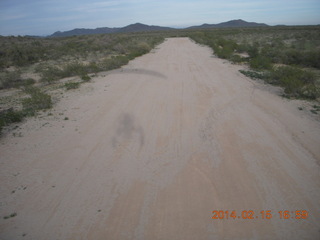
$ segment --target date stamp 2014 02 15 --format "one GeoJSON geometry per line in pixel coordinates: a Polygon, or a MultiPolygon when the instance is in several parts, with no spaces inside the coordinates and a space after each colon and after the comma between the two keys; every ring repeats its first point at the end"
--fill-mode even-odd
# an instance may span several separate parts
{"type": "Polygon", "coordinates": [[[233,210],[216,210],[212,211],[212,219],[221,219],[219,220],[226,219],[245,219],[249,220],[258,219],[271,219],[275,217],[277,217],[280,219],[307,219],[309,214],[309,212],[305,210],[296,210],[292,211],[286,210],[282,210],[274,212],[271,210],[264,210],[260,211],[248,210],[239,211],[233,210]]]}

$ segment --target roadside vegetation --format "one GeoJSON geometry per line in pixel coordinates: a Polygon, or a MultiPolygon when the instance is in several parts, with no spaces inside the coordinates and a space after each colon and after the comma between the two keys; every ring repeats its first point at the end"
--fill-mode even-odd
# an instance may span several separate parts
{"type": "Polygon", "coordinates": [[[50,109],[52,106],[52,101],[51,96],[41,91],[40,88],[27,86],[21,90],[28,96],[26,97],[21,99],[21,101],[22,109],[16,110],[12,107],[8,109],[4,110],[0,112],[0,134],[2,129],[2,128],[12,123],[14,123],[21,122],[25,117],[32,116],[36,115],[37,111],[42,110],[50,109]]]}
{"type": "Polygon", "coordinates": [[[74,76],[86,76],[90,73],[95,73],[114,69],[126,64],[131,60],[148,52],[158,44],[163,41],[164,37],[150,34],[104,34],[100,35],[93,35],[79,36],[60,38],[42,38],[20,37],[0,37],[0,77],[0,89],[18,87],[22,85],[35,83],[29,78],[22,78],[21,73],[30,72],[34,73],[40,77],[40,81],[48,83],[64,78],[74,76]]]}
{"type": "Polygon", "coordinates": [[[99,72],[115,69],[127,64],[131,60],[148,52],[164,40],[164,37],[158,34],[146,33],[137,33],[133,34],[109,34],[78,36],[59,38],[8,37],[4,37],[0,36],[0,91],[17,89],[22,93],[14,95],[20,99],[12,101],[6,101],[11,98],[7,96],[2,98],[0,94],[0,135],[3,127],[13,123],[22,121],[26,116],[34,116],[40,110],[48,109],[52,107],[52,101],[48,87],[56,85],[67,90],[79,88],[81,84],[90,81],[92,76],[99,72]],[[72,77],[74,78],[63,83],[59,80],[72,77]]]}
{"type": "Polygon", "coordinates": [[[320,72],[320,27],[314,26],[307,27],[283,27],[261,28],[231,29],[198,31],[191,33],[189,37],[198,43],[206,45],[212,48],[217,57],[239,64],[246,64],[250,69],[246,71],[242,70],[241,73],[254,79],[261,79],[269,83],[283,87],[284,91],[284,96],[291,98],[301,98],[314,100],[320,98],[320,84],[319,80],[320,72]]]}
{"type": "MultiPolygon", "coordinates": [[[[241,73],[253,79],[261,79],[270,84],[281,86],[284,90],[284,96],[291,98],[299,98],[319,101],[320,93],[320,26],[307,26],[305,27],[275,27],[253,28],[199,29],[141,33],[88,35],[57,38],[9,37],[0,37],[0,92],[16,92],[11,97],[6,94],[0,96],[0,134],[3,127],[15,122],[20,122],[24,117],[36,115],[37,111],[51,108],[53,103],[50,90],[59,88],[70,91],[79,88],[84,82],[89,82],[94,75],[100,72],[115,69],[127,64],[131,60],[148,52],[163,41],[167,37],[189,37],[198,43],[209,46],[217,57],[230,61],[236,64],[242,64],[247,66],[247,70],[241,70],[241,73]]],[[[319,108],[315,108],[313,112],[318,112],[319,108]]]]}

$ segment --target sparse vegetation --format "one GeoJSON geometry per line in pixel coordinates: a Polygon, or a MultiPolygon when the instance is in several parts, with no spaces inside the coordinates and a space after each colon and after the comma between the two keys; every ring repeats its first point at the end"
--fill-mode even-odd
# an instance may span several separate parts
{"type": "Polygon", "coordinates": [[[263,72],[253,71],[239,70],[239,72],[240,72],[246,76],[251,78],[254,79],[264,79],[266,78],[264,73],[263,72]]]}
{"type": "Polygon", "coordinates": [[[42,92],[39,88],[33,87],[25,87],[25,92],[29,94],[31,97],[23,99],[22,102],[23,110],[23,114],[26,116],[34,116],[37,111],[42,110],[48,109],[52,107],[52,103],[51,96],[47,94],[42,92]]]}
{"type": "Polygon", "coordinates": [[[13,213],[9,215],[3,217],[3,219],[7,219],[12,218],[17,216],[17,213],[13,213]]]}
{"type": "Polygon", "coordinates": [[[65,83],[65,85],[64,85],[67,90],[69,90],[79,88],[80,84],[80,82],[67,82],[69,83],[65,83]]]}
{"type": "Polygon", "coordinates": [[[15,70],[17,71],[5,71],[1,73],[0,85],[0,89],[2,89],[14,87],[18,85],[18,84],[21,80],[21,74],[19,70],[15,70]]]}
{"type": "Polygon", "coordinates": [[[320,106],[316,105],[311,106],[314,108],[310,110],[313,114],[318,114],[318,113],[320,110],[320,106]]]}
{"type": "MultiPolygon", "coordinates": [[[[104,60],[101,64],[101,70],[111,70],[116,69],[122,66],[127,64],[129,61],[129,56],[112,56],[111,58],[107,59],[104,60]]],[[[134,58],[133,56],[132,60],[134,58]]]]}
{"type": "Polygon", "coordinates": [[[269,72],[269,75],[266,81],[283,87],[286,94],[291,97],[301,97],[311,99],[316,99],[319,93],[319,88],[316,87],[316,75],[312,72],[301,69],[302,68],[287,66],[280,67],[274,68],[269,72]]]}
{"type": "Polygon", "coordinates": [[[149,52],[156,45],[163,41],[164,37],[154,34],[143,34],[105,34],[97,35],[77,36],[61,38],[50,38],[36,39],[29,37],[0,37],[0,44],[2,47],[0,54],[0,71],[3,70],[3,76],[1,77],[0,88],[5,88],[18,87],[22,84],[16,84],[21,82],[20,71],[16,70],[8,72],[5,68],[12,67],[18,68],[25,67],[30,67],[34,64],[34,72],[40,75],[42,82],[51,83],[65,77],[77,76],[81,77],[85,76],[89,73],[94,73],[114,69],[128,63],[128,61],[149,52]]]}
{"type": "MultiPolygon", "coordinates": [[[[3,127],[14,122],[20,121],[26,116],[34,116],[37,110],[47,109],[52,106],[51,98],[47,91],[47,86],[58,85],[61,78],[74,77],[66,83],[59,86],[68,90],[78,88],[80,84],[92,80],[89,75],[118,68],[126,64],[131,60],[148,52],[167,37],[189,37],[198,43],[211,47],[215,55],[237,64],[245,64],[251,69],[240,72],[253,79],[259,79],[283,87],[285,95],[289,97],[312,99],[319,99],[320,95],[320,27],[316,26],[307,27],[276,27],[254,28],[232,28],[208,30],[202,29],[141,33],[87,35],[57,38],[7,37],[0,37],[0,89],[17,88],[31,96],[21,100],[21,106],[5,105],[4,109],[12,109],[8,112],[4,111],[0,112],[0,132],[3,127]]],[[[16,100],[12,103],[16,104],[20,102],[16,100]]]]}
{"type": "Polygon", "coordinates": [[[59,79],[70,77],[79,77],[81,81],[71,81],[64,84],[64,87],[68,90],[78,88],[80,84],[91,80],[90,73],[95,74],[102,71],[106,71],[118,68],[126,64],[131,60],[148,52],[158,44],[164,40],[164,36],[153,33],[137,33],[133,34],[106,34],[68,37],[60,38],[45,38],[19,37],[0,37],[0,89],[16,88],[31,96],[24,99],[25,94],[19,94],[20,100],[16,100],[4,106],[4,110],[0,112],[0,134],[3,127],[15,122],[21,121],[25,116],[34,116],[37,111],[52,108],[52,100],[50,95],[43,90],[50,86],[59,83],[59,79]],[[37,80],[30,78],[30,74],[37,76],[37,80]],[[21,102],[21,106],[17,103],[21,102]]]}
{"type": "Polygon", "coordinates": [[[24,116],[23,112],[21,111],[14,111],[13,108],[10,108],[10,109],[0,112],[0,135],[1,133],[2,128],[12,123],[21,122],[24,116]]]}
{"type": "Polygon", "coordinates": [[[314,114],[318,114],[318,112],[316,110],[312,109],[309,111],[314,114]]]}
{"type": "Polygon", "coordinates": [[[190,37],[196,42],[210,46],[219,58],[227,59],[235,63],[246,63],[252,69],[248,71],[240,70],[243,74],[254,79],[262,79],[269,83],[278,85],[284,88],[286,96],[290,97],[310,99],[316,99],[320,97],[319,77],[320,61],[320,27],[278,27],[258,29],[260,28],[242,29],[204,30],[190,33],[190,37]]]}
{"type": "Polygon", "coordinates": [[[0,135],[3,128],[4,127],[12,123],[14,123],[21,122],[25,117],[29,116],[33,116],[35,115],[37,111],[42,110],[48,109],[52,107],[52,103],[51,96],[41,91],[38,87],[28,86],[24,88],[25,93],[29,94],[30,96],[31,97],[23,98],[21,102],[22,104],[22,110],[15,110],[12,108],[7,109],[0,112],[0,135]]]}
{"type": "Polygon", "coordinates": [[[91,77],[89,75],[85,74],[86,75],[82,75],[81,78],[83,82],[87,82],[91,80],[91,77]]]}

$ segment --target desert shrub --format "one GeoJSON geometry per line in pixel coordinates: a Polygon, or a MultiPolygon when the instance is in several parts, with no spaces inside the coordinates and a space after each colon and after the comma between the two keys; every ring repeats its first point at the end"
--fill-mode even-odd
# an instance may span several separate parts
{"type": "Polygon", "coordinates": [[[138,48],[141,52],[145,53],[148,53],[151,49],[150,45],[146,42],[143,41],[143,42],[138,43],[137,46],[137,50],[138,48]]]}
{"type": "Polygon", "coordinates": [[[117,43],[113,48],[114,51],[120,54],[125,54],[127,50],[125,46],[121,43],[117,43]]]}
{"type": "Polygon", "coordinates": [[[314,99],[312,100],[319,98],[320,94],[320,89],[315,85],[307,85],[303,86],[300,92],[301,97],[303,98],[310,99],[314,99]]]}
{"type": "Polygon", "coordinates": [[[128,48],[127,55],[128,55],[130,59],[143,55],[147,53],[151,50],[153,46],[152,47],[153,42],[148,39],[144,39],[144,38],[142,39],[137,39],[128,43],[127,44],[127,50],[128,48]]]}
{"type": "Polygon", "coordinates": [[[144,55],[146,52],[143,50],[135,49],[131,51],[129,52],[131,53],[127,54],[129,60],[132,60],[136,58],[137,57],[144,55]]]}
{"type": "Polygon", "coordinates": [[[271,63],[283,63],[283,60],[285,56],[283,52],[283,48],[275,47],[273,47],[269,44],[267,44],[261,48],[259,52],[256,56],[256,57],[261,56],[268,58],[271,63]]]}
{"type": "Polygon", "coordinates": [[[83,82],[87,82],[91,80],[91,77],[90,76],[86,74],[87,75],[82,75],[81,78],[83,82]]]}
{"type": "Polygon", "coordinates": [[[41,77],[41,81],[50,83],[56,81],[61,78],[62,74],[62,70],[55,66],[49,66],[51,65],[41,68],[43,69],[37,68],[36,71],[40,72],[41,77]]]}
{"type": "Polygon", "coordinates": [[[292,77],[299,78],[303,84],[314,84],[316,80],[316,76],[312,73],[301,69],[297,67],[287,66],[281,66],[283,67],[278,67],[273,69],[270,76],[271,77],[279,80],[288,77],[292,77]]]}
{"type": "Polygon", "coordinates": [[[269,58],[264,56],[259,55],[255,57],[249,60],[249,66],[254,69],[261,70],[266,69],[270,69],[272,68],[271,61],[269,58]]]}
{"type": "Polygon", "coordinates": [[[16,71],[8,72],[8,71],[3,73],[0,79],[0,89],[3,89],[10,88],[18,86],[21,81],[21,73],[20,71],[16,71]]]}
{"type": "Polygon", "coordinates": [[[40,72],[41,76],[41,81],[51,83],[51,82],[59,80],[59,79],[79,75],[79,76],[86,75],[88,72],[87,66],[83,64],[75,62],[76,63],[71,63],[61,68],[60,68],[56,66],[50,66],[52,65],[37,67],[35,71],[40,72]]]}
{"type": "Polygon", "coordinates": [[[75,89],[79,88],[80,84],[80,82],[68,82],[70,83],[65,83],[64,85],[67,91],[68,90],[75,89]]]}
{"type": "Polygon", "coordinates": [[[29,79],[19,79],[18,81],[14,82],[13,87],[17,88],[25,86],[30,86],[34,84],[35,82],[35,80],[31,78],[27,78],[29,79]]]}
{"type": "Polygon", "coordinates": [[[266,76],[265,73],[261,72],[253,71],[239,70],[239,72],[240,72],[246,76],[251,78],[254,79],[265,79],[266,76]]]}
{"type": "Polygon", "coordinates": [[[222,48],[217,47],[214,49],[214,53],[220,58],[224,59],[228,59],[232,56],[233,52],[233,49],[228,46],[226,46],[222,48]]]}
{"type": "Polygon", "coordinates": [[[218,57],[227,59],[233,62],[237,63],[242,61],[247,62],[252,70],[248,71],[240,71],[245,75],[254,79],[263,79],[269,83],[282,86],[287,96],[299,97],[313,99],[319,97],[319,82],[316,83],[317,76],[312,73],[312,69],[303,70],[299,67],[320,68],[320,52],[319,48],[320,40],[319,27],[309,27],[305,28],[295,27],[278,27],[276,28],[264,28],[263,32],[258,29],[246,29],[200,30],[188,33],[188,36],[198,43],[207,45],[212,48],[214,52],[218,57]],[[289,65],[288,67],[272,69],[274,63],[289,65]],[[243,52],[248,53],[249,58],[242,58],[236,54],[243,52]]]}
{"type": "Polygon", "coordinates": [[[285,58],[283,59],[283,63],[286,64],[292,65],[292,64],[296,65],[300,65],[303,64],[304,60],[303,57],[303,53],[300,51],[293,49],[289,49],[285,51],[285,58]]]}
{"type": "Polygon", "coordinates": [[[238,46],[236,42],[222,38],[220,38],[214,41],[210,44],[213,49],[215,54],[220,58],[226,59],[230,59],[236,50],[238,46]]]}
{"type": "Polygon", "coordinates": [[[310,67],[312,67],[320,69],[320,50],[317,50],[313,51],[309,51],[304,53],[303,57],[304,61],[303,65],[310,67]]]}
{"type": "Polygon", "coordinates": [[[250,57],[250,58],[254,58],[258,56],[259,54],[259,44],[255,42],[253,45],[251,45],[247,46],[247,52],[250,57]]]}
{"type": "Polygon", "coordinates": [[[249,46],[245,41],[245,43],[239,44],[237,46],[237,52],[241,53],[246,52],[247,54],[249,46]]]}
{"type": "Polygon", "coordinates": [[[79,75],[79,76],[87,74],[87,69],[85,65],[77,62],[73,63],[71,63],[66,65],[62,70],[61,72],[61,76],[62,78],[66,77],[75,76],[79,75]]]}
{"type": "Polygon", "coordinates": [[[30,94],[31,97],[23,99],[22,102],[23,110],[26,116],[31,116],[35,115],[36,111],[41,110],[48,109],[52,107],[52,103],[51,96],[47,94],[42,92],[39,88],[29,86],[25,88],[25,92],[29,94],[30,94]]]}
{"type": "Polygon", "coordinates": [[[103,70],[112,70],[120,67],[127,64],[129,61],[128,57],[124,56],[113,56],[112,58],[104,60],[104,63],[103,61],[102,66],[103,70]]]}
{"type": "Polygon", "coordinates": [[[229,56],[229,60],[234,63],[240,63],[245,61],[245,59],[238,55],[234,54],[230,57],[229,56]]]}
{"type": "Polygon", "coordinates": [[[86,66],[88,74],[89,73],[97,73],[101,70],[97,64],[96,62],[90,62],[89,65],[86,66]]]}
{"type": "Polygon", "coordinates": [[[35,80],[31,78],[26,78],[28,79],[24,79],[23,82],[23,86],[29,86],[35,84],[36,81],[35,80]]]}
{"type": "Polygon", "coordinates": [[[318,94],[318,90],[316,84],[316,75],[308,71],[303,70],[297,67],[284,66],[286,67],[280,67],[273,69],[270,73],[268,81],[272,81],[272,82],[284,87],[285,92],[288,96],[299,97],[311,98],[312,99],[316,98],[318,94]]]}
{"type": "Polygon", "coordinates": [[[41,77],[41,82],[51,83],[65,77],[76,76],[85,76],[89,73],[95,73],[106,70],[114,69],[126,64],[129,60],[142,55],[148,52],[157,44],[164,40],[164,36],[161,36],[157,33],[136,33],[132,34],[108,34],[55,38],[45,38],[19,37],[0,37],[0,68],[3,72],[0,75],[0,89],[5,88],[28,85],[31,81],[23,81],[18,74],[4,74],[4,68],[12,66],[27,66],[36,63],[35,70],[41,77]],[[87,64],[82,64],[81,61],[88,61],[89,58],[95,57],[97,61],[87,64]],[[111,55],[120,55],[126,57],[111,58],[111,60],[103,60],[102,57],[109,59],[111,55]],[[80,61],[68,64],[63,66],[61,62],[76,60],[80,61]]]}
{"type": "Polygon", "coordinates": [[[37,111],[40,110],[47,109],[52,107],[52,103],[51,96],[45,93],[41,92],[42,91],[38,88],[32,86],[28,86],[24,89],[26,93],[30,94],[30,97],[23,99],[22,102],[23,109],[18,111],[14,110],[11,108],[7,110],[3,111],[0,112],[0,135],[2,129],[9,124],[22,121],[24,117],[29,116],[34,116],[37,111]]]}
{"type": "Polygon", "coordinates": [[[12,123],[19,122],[21,122],[24,116],[23,112],[19,111],[16,111],[12,109],[14,108],[9,108],[11,109],[5,110],[0,112],[0,135],[3,128],[4,127],[12,123]]]}
{"type": "Polygon", "coordinates": [[[39,41],[35,41],[34,39],[26,37],[22,38],[16,37],[5,38],[1,39],[3,44],[0,56],[0,69],[9,66],[26,66],[34,63],[44,58],[46,49],[39,41]]]}

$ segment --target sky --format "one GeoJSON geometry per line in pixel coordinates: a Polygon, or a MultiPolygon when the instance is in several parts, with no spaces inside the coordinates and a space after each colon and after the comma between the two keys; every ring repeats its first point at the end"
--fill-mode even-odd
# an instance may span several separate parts
{"type": "Polygon", "coordinates": [[[288,25],[313,25],[320,24],[320,0],[82,0],[81,0],[0,0],[0,35],[4,36],[15,35],[35,35],[42,36],[49,35],[57,31],[65,31],[77,28],[120,27],[139,22],[144,24],[182,28],[206,23],[213,24],[236,19],[242,19],[246,21],[264,23],[271,25],[285,24],[288,25]]]}

